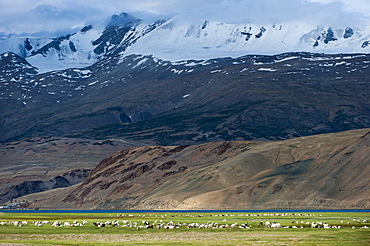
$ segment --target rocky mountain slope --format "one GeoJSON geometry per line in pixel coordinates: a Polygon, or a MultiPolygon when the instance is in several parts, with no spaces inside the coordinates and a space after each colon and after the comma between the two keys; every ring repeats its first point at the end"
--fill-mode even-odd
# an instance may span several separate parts
{"type": "MultiPolygon", "coordinates": [[[[2,109],[0,121],[0,140],[5,141],[32,136],[62,136],[68,134],[72,136],[104,139],[108,137],[118,137],[137,140],[147,143],[165,145],[230,140],[247,140],[266,139],[275,140],[315,134],[341,131],[368,127],[370,123],[370,85],[366,78],[370,75],[369,62],[370,56],[365,54],[345,55],[329,55],[305,53],[287,53],[273,56],[246,56],[235,59],[227,58],[204,61],[188,61],[174,63],[158,60],[151,56],[112,57],[85,69],[71,69],[36,75],[24,72],[23,68],[32,70],[29,64],[17,65],[2,71],[0,104],[2,109]]],[[[9,53],[0,62],[18,64],[19,60],[15,54],[9,53]]]]}
{"type": "Polygon", "coordinates": [[[61,138],[53,137],[47,137],[28,138],[23,140],[0,144],[0,204],[4,203],[25,195],[57,188],[70,186],[82,182],[93,168],[103,159],[118,150],[130,147],[141,146],[141,144],[131,141],[127,141],[116,139],[112,139],[101,141],[98,140],[61,138]]]}
{"type": "Polygon", "coordinates": [[[297,138],[278,142],[216,142],[199,145],[166,147],[150,146],[121,150],[101,162],[89,175],[84,182],[65,194],[52,194],[32,204],[31,207],[42,207],[100,209],[227,209],[264,208],[370,208],[370,187],[368,181],[370,157],[370,134],[369,129],[297,138]]]}
{"type": "MultiPolygon", "coordinates": [[[[68,187],[80,183],[85,180],[91,170],[92,169],[78,169],[76,170],[72,170],[68,172],[61,175],[56,176],[48,180],[30,180],[29,181],[30,177],[22,178],[26,180],[20,183],[21,177],[16,177],[9,182],[1,186],[0,203],[2,204],[11,201],[16,198],[30,194],[51,190],[59,188],[68,187]]],[[[37,179],[37,176],[32,178],[37,179]]]]}

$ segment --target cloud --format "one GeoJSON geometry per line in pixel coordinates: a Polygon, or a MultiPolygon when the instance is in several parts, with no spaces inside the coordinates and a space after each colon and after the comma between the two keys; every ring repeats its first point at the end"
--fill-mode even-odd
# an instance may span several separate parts
{"type": "MultiPolygon", "coordinates": [[[[34,8],[24,9],[19,10],[19,12],[12,11],[4,13],[4,15],[0,14],[0,32],[7,33],[14,33],[18,34],[25,33],[37,33],[40,35],[49,35],[58,36],[76,31],[77,30],[88,24],[94,24],[107,18],[109,15],[92,6],[74,3],[65,1],[61,4],[51,4],[49,3],[36,5],[34,8]]],[[[12,6],[7,6],[7,10],[10,10],[12,6]]]]}
{"type": "Polygon", "coordinates": [[[182,16],[185,20],[190,14],[193,20],[199,20],[203,19],[214,20],[216,21],[222,19],[222,21],[233,23],[260,23],[264,24],[279,23],[290,21],[295,21],[308,22],[319,25],[332,25],[330,26],[352,25],[361,22],[364,18],[363,14],[345,11],[343,3],[339,1],[333,1],[326,3],[292,0],[261,0],[257,1],[253,0],[241,0],[237,1],[227,0],[223,0],[219,1],[213,1],[207,5],[204,5],[187,12],[183,12],[182,16]]]}
{"type": "Polygon", "coordinates": [[[231,23],[280,23],[288,21],[297,21],[308,22],[320,25],[353,25],[361,23],[365,18],[369,19],[370,7],[368,0],[260,0],[157,0],[123,0],[119,1],[111,0],[82,0],[78,1],[66,0],[38,0],[32,1],[24,0],[0,1],[0,33],[6,34],[13,33],[20,34],[25,33],[43,35],[52,35],[56,36],[71,33],[89,24],[97,25],[106,23],[111,15],[123,12],[133,13],[140,18],[148,18],[152,20],[161,16],[179,15],[178,20],[200,22],[204,20],[224,21],[231,23]]]}

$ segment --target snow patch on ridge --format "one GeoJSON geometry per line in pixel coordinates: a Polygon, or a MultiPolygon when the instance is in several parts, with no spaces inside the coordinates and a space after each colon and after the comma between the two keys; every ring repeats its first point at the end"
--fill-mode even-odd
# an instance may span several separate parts
{"type": "Polygon", "coordinates": [[[269,68],[259,68],[258,71],[267,72],[273,72],[277,71],[277,69],[269,68]]]}

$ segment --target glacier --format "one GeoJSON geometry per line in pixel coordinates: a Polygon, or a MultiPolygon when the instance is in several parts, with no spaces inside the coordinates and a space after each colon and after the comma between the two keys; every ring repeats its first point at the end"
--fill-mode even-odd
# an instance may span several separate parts
{"type": "Polygon", "coordinates": [[[242,24],[230,24],[222,22],[205,22],[198,25],[174,24],[177,21],[170,21],[157,30],[139,40],[136,44],[128,49],[126,54],[139,54],[152,55],[163,60],[176,61],[182,60],[199,59],[201,60],[224,57],[230,57],[234,58],[246,55],[271,55],[288,52],[337,53],[368,53],[370,50],[370,46],[364,47],[364,43],[370,39],[370,26],[359,28],[351,28],[354,33],[349,37],[345,36],[347,27],[333,29],[329,27],[319,27],[311,25],[307,23],[286,23],[270,25],[242,24]],[[326,41],[326,37],[328,30],[332,30],[335,40],[326,41]],[[246,33],[251,35],[248,40],[246,33]],[[261,36],[261,29],[264,30],[261,36]]]}
{"type": "Polygon", "coordinates": [[[368,53],[370,49],[370,24],[359,27],[343,26],[339,27],[325,26],[316,26],[310,23],[302,22],[287,22],[276,24],[257,24],[253,23],[237,24],[205,20],[197,24],[177,19],[176,16],[166,20],[162,20],[152,23],[131,16],[127,14],[113,15],[114,25],[111,23],[104,27],[87,26],[78,32],[57,38],[44,37],[40,38],[14,37],[0,39],[0,53],[11,52],[26,58],[29,63],[38,68],[38,72],[42,73],[69,68],[85,68],[108,56],[149,55],[165,61],[176,62],[188,60],[205,60],[226,57],[236,58],[246,55],[271,55],[289,52],[304,52],[333,54],[338,53],[368,53]]]}

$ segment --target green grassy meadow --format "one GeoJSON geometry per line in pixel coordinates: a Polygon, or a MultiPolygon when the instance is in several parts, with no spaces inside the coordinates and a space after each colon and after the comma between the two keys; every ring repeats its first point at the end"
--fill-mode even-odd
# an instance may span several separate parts
{"type": "Polygon", "coordinates": [[[7,245],[370,245],[370,213],[360,212],[337,213],[333,212],[309,213],[277,213],[273,214],[269,213],[175,213],[154,212],[150,213],[115,214],[97,213],[0,213],[0,246],[7,245]],[[311,228],[312,223],[328,224],[332,228],[311,228]],[[283,228],[267,228],[266,222],[271,223],[275,222],[280,223],[283,228]],[[106,227],[100,227],[93,225],[97,222],[106,223],[106,227]],[[56,221],[60,221],[60,226],[56,227],[52,225],[56,221]],[[75,221],[84,225],[82,226],[72,226],[75,221]],[[145,228],[145,224],[154,225],[153,228],[145,228]],[[13,222],[18,222],[24,226],[15,226],[13,222]],[[197,223],[196,228],[187,228],[197,223]],[[113,226],[113,222],[118,222],[119,226],[113,226]],[[205,224],[213,228],[202,228],[205,224]],[[163,225],[164,228],[157,229],[158,225],[163,225]],[[241,228],[244,224],[251,228],[241,228]],[[64,227],[65,222],[72,224],[64,227]],[[174,225],[167,230],[167,225],[174,225]],[[43,225],[38,226],[34,223],[43,225]]]}

